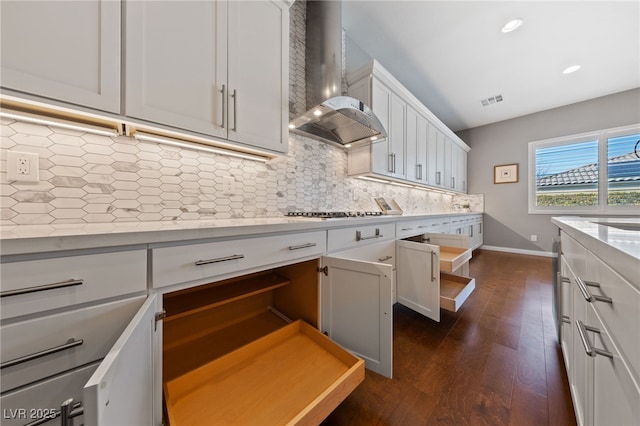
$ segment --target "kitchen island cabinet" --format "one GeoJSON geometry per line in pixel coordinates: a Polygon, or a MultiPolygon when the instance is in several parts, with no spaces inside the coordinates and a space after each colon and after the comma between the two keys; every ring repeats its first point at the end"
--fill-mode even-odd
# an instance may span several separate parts
{"type": "Polygon", "coordinates": [[[554,218],[553,222],[560,227],[561,242],[559,283],[561,287],[560,316],[561,324],[560,340],[578,423],[582,425],[621,424],[640,424],[640,343],[637,338],[640,325],[640,284],[637,273],[640,267],[640,251],[636,248],[640,238],[639,232],[611,229],[606,219],[554,218]],[[618,270],[613,269],[612,264],[621,265],[618,270]]]}

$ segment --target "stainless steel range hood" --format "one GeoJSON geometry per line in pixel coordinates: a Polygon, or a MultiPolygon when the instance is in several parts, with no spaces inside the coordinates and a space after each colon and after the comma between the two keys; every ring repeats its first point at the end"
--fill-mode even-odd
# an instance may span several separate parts
{"type": "Polygon", "coordinates": [[[341,146],[367,140],[383,139],[387,137],[386,131],[374,113],[359,100],[346,96],[341,96],[343,68],[343,43],[341,17],[341,1],[329,0],[307,0],[306,50],[306,74],[307,92],[306,101],[308,112],[290,122],[290,128],[292,132],[341,146]]]}

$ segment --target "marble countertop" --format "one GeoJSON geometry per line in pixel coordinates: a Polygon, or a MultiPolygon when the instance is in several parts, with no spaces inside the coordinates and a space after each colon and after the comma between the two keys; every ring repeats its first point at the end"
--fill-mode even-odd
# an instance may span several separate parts
{"type": "Polygon", "coordinates": [[[640,217],[629,218],[593,217],[553,217],[552,222],[583,245],[629,281],[640,287],[640,217]]]}
{"type": "Polygon", "coordinates": [[[482,213],[410,214],[399,216],[378,216],[332,219],[290,218],[284,217],[180,221],[136,222],[124,222],[85,224],[29,225],[1,226],[0,231],[0,254],[5,255],[12,255],[58,251],[147,244],[166,243],[199,239],[240,237],[261,234],[295,232],[300,232],[341,227],[409,220],[435,218],[445,216],[466,216],[482,213]]]}

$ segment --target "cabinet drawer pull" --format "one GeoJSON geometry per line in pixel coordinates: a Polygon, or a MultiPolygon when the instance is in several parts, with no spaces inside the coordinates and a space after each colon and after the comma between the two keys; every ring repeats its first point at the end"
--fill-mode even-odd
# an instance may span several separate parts
{"type": "Polygon", "coordinates": [[[441,184],[441,172],[437,171],[439,172],[436,172],[436,184],[439,185],[441,184]]]}
{"type": "Polygon", "coordinates": [[[11,290],[0,292],[0,298],[13,296],[31,293],[50,290],[80,285],[84,283],[83,279],[71,279],[55,283],[37,286],[21,289],[11,290]]]}
{"type": "Polygon", "coordinates": [[[226,100],[226,86],[224,83],[220,92],[222,96],[222,121],[221,128],[224,129],[225,127],[225,120],[226,100]]]}
{"type": "Polygon", "coordinates": [[[360,241],[365,240],[379,238],[383,237],[384,236],[380,233],[380,229],[378,228],[375,229],[375,234],[372,236],[366,237],[362,237],[361,232],[362,231],[356,231],[356,241],[360,241]]]}
{"type": "Polygon", "coordinates": [[[569,278],[568,277],[560,276],[561,282],[565,283],[569,283],[571,282],[569,278]]]}
{"type": "Polygon", "coordinates": [[[65,344],[47,349],[28,355],[4,362],[0,364],[0,369],[2,369],[10,367],[30,361],[49,355],[69,349],[83,344],[83,339],[74,340],[74,338],[70,338],[65,344]]]}
{"type": "Polygon", "coordinates": [[[405,231],[409,231],[415,229],[413,228],[403,228],[400,230],[405,231]]]}
{"type": "Polygon", "coordinates": [[[303,244],[294,246],[289,246],[288,248],[293,251],[294,250],[302,249],[312,247],[314,247],[318,244],[314,243],[305,243],[307,244],[303,244]]]}
{"type": "Polygon", "coordinates": [[[208,264],[224,262],[234,260],[242,259],[246,256],[242,255],[232,255],[230,256],[205,260],[199,260],[195,262],[196,267],[197,266],[206,265],[208,264]]]}
{"type": "Polygon", "coordinates": [[[606,296],[594,295],[588,290],[587,286],[599,287],[599,283],[589,282],[583,281],[580,277],[576,277],[576,282],[578,286],[580,291],[587,302],[592,303],[596,301],[606,302],[612,304],[613,302],[611,298],[606,296]]]}
{"type": "Polygon", "coordinates": [[[567,323],[570,324],[571,322],[570,317],[566,315],[562,315],[562,321],[563,323],[567,323]]]}
{"type": "Polygon", "coordinates": [[[433,283],[436,279],[435,272],[435,261],[436,253],[435,251],[431,251],[431,280],[433,283]]]}
{"type": "Polygon", "coordinates": [[[427,228],[427,226],[423,225],[419,225],[418,228],[419,229],[427,228]]]}
{"type": "Polygon", "coordinates": [[[378,261],[380,262],[384,262],[393,258],[393,256],[389,255],[382,258],[379,258],[378,261]]]}
{"type": "Polygon", "coordinates": [[[43,417],[32,422],[26,424],[23,426],[39,426],[47,423],[56,418],[60,417],[65,409],[67,410],[66,415],[67,413],[66,421],[64,417],[61,420],[61,425],[73,425],[68,420],[72,418],[83,414],[84,410],[80,401],[73,403],[73,399],[70,399],[62,403],[61,409],[55,411],[55,415],[43,417]],[[70,409],[65,407],[71,407],[71,411],[70,409]]]}
{"type": "Polygon", "coordinates": [[[588,356],[593,357],[597,355],[601,355],[612,359],[614,358],[612,353],[608,351],[598,348],[594,348],[588,337],[587,332],[588,331],[594,332],[599,334],[600,330],[594,327],[586,326],[584,324],[581,320],[577,320],[576,323],[579,335],[583,345],[585,351],[588,356]]]}

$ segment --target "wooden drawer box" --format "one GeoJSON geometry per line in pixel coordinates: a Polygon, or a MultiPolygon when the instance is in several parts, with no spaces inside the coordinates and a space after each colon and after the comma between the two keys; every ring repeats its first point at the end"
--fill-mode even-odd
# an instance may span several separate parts
{"type": "Polygon", "coordinates": [[[441,272],[451,272],[455,271],[471,259],[472,255],[471,249],[444,246],[440,246],[440,268],[441,272]]]}
{"type": "Polygon", "coordinates": [[[440,308],[456,313],[475,288],[475,279],[461,276],[444,273],[440,273],[440,308]]]}
{"type": "Polygon", "coordinates": [[[0,330],[0,358],[2,362],[0,381],[0,388],[2,393],[27,384],[103,358],[144,301],[145,295],[133,298],[99,305],[37,318],[2,326],[0,330]],[[43,355],[49,349],[49,354],[43,355]]]}
{"type": "Polygon", "coordinates": [[[229,276],[240,271],[251,271],[257,269],[313,257],[318,257],[326,251],[326,231],[310,232],[249,238],[235,240],[156,248],[152,249],[152,284],[155,289],[175,284],[203,280],[209,280],[216,277],[229,276]]]}
{"type": "Polygon", "coordinates": [[[0,318],[3,320],[57,308],[61,308],[112,297],[146,292],[147,277],[146,273],[147,265],[146,250],[131,250],[125,251],[12,262],[3,262],[1,266],[1,280],[2,284],[0,318]]]}
{"type": "Polygon", "coordinates": [[[298,320],[219,359],[166,383],[165,394],[170,425],[249,424],[318,424],[364,379],[364,361],[348,353],[305,322],[298,320]]]}
{"type": "Polygon", "coordinates": [[[319,305],[317,259],[164,294],[163,301],[166,317],[163,322],[163,376],[166,410],[171,425],[250,424],[320,423],[364,378],[364,361],[350,354],[317,330],[319,305]]]}

